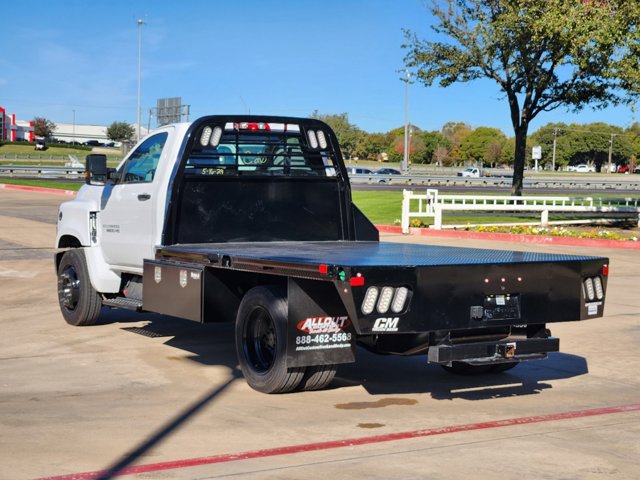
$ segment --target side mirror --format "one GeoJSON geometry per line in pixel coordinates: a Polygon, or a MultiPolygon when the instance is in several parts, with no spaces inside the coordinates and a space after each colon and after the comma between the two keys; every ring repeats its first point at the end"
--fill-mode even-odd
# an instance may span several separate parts
{"type": "Polygon", "coordinates": [[[107,157],[103,154],[90,154],[86,156],[85,182],[88,184],[95,184],[93,183],[103,184],[107,182],[108,178],[107,157]]]}

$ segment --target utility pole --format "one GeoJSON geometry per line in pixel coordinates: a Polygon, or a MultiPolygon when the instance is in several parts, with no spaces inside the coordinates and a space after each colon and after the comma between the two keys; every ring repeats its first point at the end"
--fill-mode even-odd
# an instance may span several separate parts
{"type": "Polygon", "coordinates": [[[137,19],[138,31],[138,85],[137,108],[137,140],[139,143],[141,136],[141,44],[142,26],[146,23],[141,19],[137,19]]]}
{"type": "Polygon", "coordinates": [[[408,101],[408,90],[410,78],[411,73],[407,70],[405,70],[406,74],[405,87],[405,114],[404,137],[404,154],[403,159],[402,166],[401,170],[404,172],[408,171],[409,159],[409,124],[408,101]]]}
{"type": "Polygon", "coordinates": [[[611,169],[612,165],[612,151],[613,141],[615,134],[611,134],[611,137],[609,141],[608,163],[608,172],[606,173],[611,173],[612,171],[611,169]]]}
{"type": "Polygon", "coordinates": [[[556,146],[558,129],[559,128],[555,127],[554,126],[553,148],[552,157],[552,171],[555,171],[556,150],[556,146]]]}

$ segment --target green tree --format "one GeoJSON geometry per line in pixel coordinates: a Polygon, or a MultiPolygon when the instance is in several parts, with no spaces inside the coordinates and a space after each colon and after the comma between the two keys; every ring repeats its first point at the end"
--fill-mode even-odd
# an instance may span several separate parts
{"type": "Polygon", "coordinates": [[[131,142],[135,134],[135,130],[133,126],[126,122],[115,121],[106,129],[106,134],[109,139],[115,142],[122,142],[122,148],[124,152],[125,144],[131,142]]]}
{"type": "Polygon", "coordinates": [[[446,122],[441,129],[441,134],[448,143],[448,147],[447,164],[460,164],[462,161],[460,148],[465,139],[474,130],[471,126],[463,122],[446,122]]]}
{"type": "Polygon", "coordinates": [[[419,81],[428,87],[437,80],[442,87],[483,78],[494,80],[507,99],[515,138],[514,167],[512,194],[520,195],[522,191],[528,129],[531,121],[540,113],[562,107],[577,111],[589,105],[599,109],[614,104],[628,103],[640,95],[637,56],[640,37],[640,2],[621,0],[583,1],[549,0],[445,0],[442,7],[434,1],[431,10],[438,22],[433,27],[437,40],[422,40],[413,32],[405,31],[408,42],[404,47],[409,51],[404,60],[407,67],[414,70],[419,81]]]}
{"type": "Polygon", "coordinates": [[[365,133],[356,126],[350,123],[348,117],[348,113],[334,114],[319,114],[318,111],[314,111],[311,116],[328,124],[336,134],[340,147],[346,159],[363,152],[358,151],[362,145],[361,141],[365,133]]]}
{"type": "Polygon", "coordinates": [[[56,128],[56,124],[53,122],[43,117],[35,117],[33,120],[33,127],[35,136],[40,137],[46,138],[50,138],[53,134],[56,128]]]}
{"type": "Polygon", "coordinates": [[[503,145],[506,140],[506,136],[497,128],[483,127],[478,127],[468,135],[464,139],[460,146],[461,159],[466,162],[472,162],[475,164],[481,165],[486,162],[494,164],[498,161],[503,145]]]}

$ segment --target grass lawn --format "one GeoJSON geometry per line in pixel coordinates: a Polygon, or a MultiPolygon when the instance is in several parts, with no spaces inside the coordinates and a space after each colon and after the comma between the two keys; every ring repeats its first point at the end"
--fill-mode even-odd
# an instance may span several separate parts
{"type": "MultiPolygon", "coordinates": [[[[38,158],[38,156],[48,158],[51,156],[60,156],[67,160],[69,155],[74,155],[83,160],[86,155],[91,153],[91,151],[76,148],[70,145],[69,147],[49,147],[43,151],[36,151],[33,144],[25,142],[25,145],[0,145],[0,155],[7,155],[11,156],[15,155],[22,156],[29,156],[33,158],[38,158]]],[[[101,149],[101,151],[109,151],[108,156],[121,157],[122,153],[120,149],[116,148],[110,148],[108,149],[101,149]]]]}
{"type": "Polygon", "coordinates": [[[40,187],[61,189],[64,190],[79,190],[84,183],[84,182],[59,181],[51,180],[25,179],[20,179],[0,177],[0,184],[22,185],[40,187]]]}

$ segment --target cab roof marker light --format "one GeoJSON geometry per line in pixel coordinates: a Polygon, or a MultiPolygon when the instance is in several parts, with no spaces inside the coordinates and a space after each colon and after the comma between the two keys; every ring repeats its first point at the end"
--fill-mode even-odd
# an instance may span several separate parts
{"type": "Polygon", "coordinates": [[[212,128],[208,126],[206,126],[203,130],[200,140],[200,144],[203,146],[207,146],[209,143],[212,133],[212,128]]]}
{"type": "Polygon", "coordinates": [[[315,131],[311,130],[308,131],[308,137],[310,146],[313,150],[318,148],[318,143],[315,131]]]}
{"type": "Polygon", "coordinates": [[[225,125],[225,130],[229,131],[231,130],[235,130],[237,129],[237,125],[236,123],[228,122],[225,125]]]}
{"type": "Polygon", "coordinates": [[[291,132],[300,132],[300,128],[299,125],[295,124],[287,124],[286,127],[286,131],[291,132]]]}
{"type": "Polygon", "coordinates": [[[596,298],[599,300],[602,300],[604,296],[604,292],[603,288],[602,279],[598,276],[594,277],[593,278],[593,283],[594,285],[596,298]]]}
{"type": "Polygon", "coordinates": [[[317,133],[318,142],[321,149],[326,149],[327,147],[327,142],[326,137],[323,131],[322,130],[318,130],[317,133]]]}
{"type": "Polygon", "coordinates": [[[379,290],[378,287],[372,286],[367,289],[361,308],[362,313],[366,315],[373,313],[376,302],[378,295],[379,290]]]}
{"type": "Polygon", "coordinates": [[[385,314],[389,309],[394,292],[394,289],[391,287],[383,287],[377,305],[377,311],[381,314],[385,314]]]}
{"type": "Polygon", "coordinates": [[[286,131],[286,125],[283,123],[269,123],[270,131],[282,132],[286,131]]]}
{"type": "Polygon", "coordinates": [[[213,133],[210,141],[210,145],[213,147],[217,147],[220,141],[222,134],[222,129],[220,126],[216,126],[213,130],[213,133]]]}
{"type": "Polygon", "coordinates": [[[405,307],[407,298],[408,298],[409,290],[406,286],[397,288],[392,301],[391,305],[391,309],[393,313],[399,313],[403,311],[405,307]]]}

